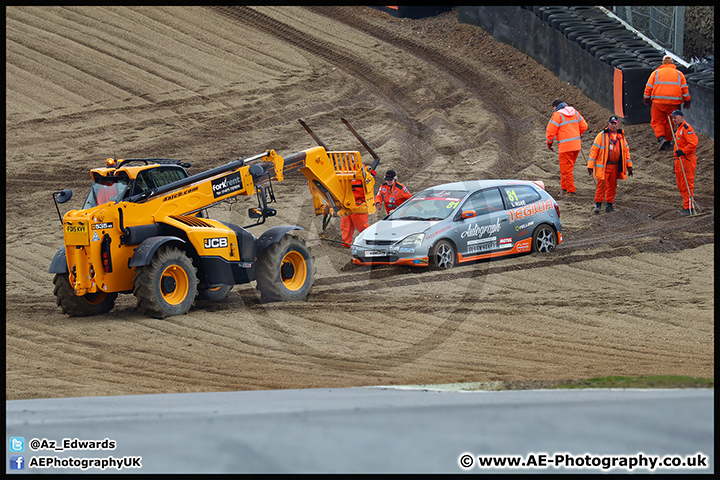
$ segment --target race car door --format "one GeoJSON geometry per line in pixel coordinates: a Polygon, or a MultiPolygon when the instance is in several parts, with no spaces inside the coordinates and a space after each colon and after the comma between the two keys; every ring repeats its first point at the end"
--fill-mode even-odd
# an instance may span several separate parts
{"type": "Polygon", "coordinates": [[[500,240],[511,236],[509,222],[500,192],[497,187],[490,187],[476,192],[470,195],[461,207],[460,212],[466,212],[472,209],[475,213],[475,217],[460,220],[459,236],[457,244],[460,261],[467,261],[482,258],[503,248],[500,240]]]}
{"type": "Polygon", "coordinates": [[[511,234],[500,240],[504,247],[511,248],[513,253],[520,253],[529,252],[532,246],[531,241],[532,233],[535,227],[535,220],[532,205],[540,201],[542,197],[533,187],[526,185],[509,185],[501,187],[501,191],[508,209],[509,225],[511,234]]]}

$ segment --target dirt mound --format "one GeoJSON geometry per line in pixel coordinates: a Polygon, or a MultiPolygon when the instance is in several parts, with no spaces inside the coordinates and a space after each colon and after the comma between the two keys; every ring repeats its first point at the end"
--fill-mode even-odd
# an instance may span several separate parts
{"type": "MultiPolygon", "coordinates": [[[[659,152],[649,125],[627,126],[635,175],[619,184],[616,213],[592,216],[594,186],[580,158],[576,167],[577,198],[559,199],[565,242],[549,257],[530,256],[465,266],[445,272],[416,271],[403,268],[359,268],[351,264],[348,250],[319,239],[322,218],[315,216],[302,174],[275,185],[278,214],[265,225],[299,224],[316,258],[317,280],[308,302],[261,305],[253,284],[236,286],[224,302],[197,305],[188,315],[160,320],[143,317],[135,309],[135,297],[121,294],[114,310],[102,317],[68,318],[56,307],[48,265],[63,240],[51,193],[70,186],[77,193],[66,208],[78,208],[90,183],[89,170],[110,157],[171,157],[192,162],[191,174],[272,148],[283,156],[315,145],[296,119],[303,118],[331,149],[363,149],[338,119],[346,117],[382,158],[379,170],[394,169],[412,192],[452,180],[499,177],[543,180],[553,196],[560,192],[557,153],[546,150],[544,136],[552,99],[560,96],[579,109],[591,126],[583,138],[584,152],[612,114],[514,48],[498,43],[478,27],[458,23],[453,12],[420,20],[400,19],[367,7],[7,7],[6,14],[6,399],[184,392],[469,382],[526,382],[614,375],[714,375],[714,142],[701,134],[695,191],[703,215],[682,219],[670,152],[659,152]]],[[[212,217],[246,225],[246,206],[222,205],[211,209],[212,217]]],[[[340,240],[336,221],[327,238],[340,240]]]]}

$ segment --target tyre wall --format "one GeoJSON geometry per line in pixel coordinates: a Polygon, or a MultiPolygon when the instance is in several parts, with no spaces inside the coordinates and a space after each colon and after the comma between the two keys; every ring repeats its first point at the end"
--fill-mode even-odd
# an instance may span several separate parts
{"type": "MultiPolygon", "coordinates": [[[[597,7],[544,7],[460,6],[458,10],[458,22],[479,25],[497,40],[512,45],[552,71],[558,78],[576,86],[597,103],[613,112],[629,124],[650,123],[650,107],[642,104],[645,85],[652,71],[659,66],[665,53],[646,41],[619,21],[609,16],[597,7]]],[[[677,68],[687,75],[692,101],[692,107],[684,112],[686,120],[699,132],[704,133],[714,139],[714,88],[692,82],[693,72],[679,63],[677,68]]]]}

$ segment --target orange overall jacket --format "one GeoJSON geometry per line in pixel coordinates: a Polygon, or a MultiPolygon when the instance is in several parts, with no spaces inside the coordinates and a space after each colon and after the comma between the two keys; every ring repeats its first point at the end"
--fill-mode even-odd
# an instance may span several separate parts
{"type": "MultiPolygon", "coordinates": [[[[609,133],[606,128],[597,135],[592,146],[587,164],[587,168],[594,169],[594,177],[600,180],[604,180],[607,166],[607,160],[610,152],[609,147],[609,133]]],[[[633,168],[628,145],[623,131],[618,128],[617,135],[622,155],[620,156],[621,160],[621,167],[618,173],[618,179],[627,179],[627,167],[633,168]]]]}
{"type": "Polygon", "coordinates": [[[650,99],[654,103],[670,105],[679,105],[691,99],[687,82],[683,73],[677,69],[676,65],[672,64],[663,64],[653,71],[649,77],[644,92],[644,99],[650,99]]]}
{"type": "Polygon", "coordinates": [[[588,126],[587,122],[577,110],[567,104],[562,107],[554,111],[546,129],[546,139],[548,144],[552,144],[556,136],[558,141],[558,150],[560,153],[570,151],[577,151],[581,150],[581,134],[585,132],[588,126]]]}
{"type": "Polygon", "coordinates": [[[683,121],[677,128],[675,133],[676,141],[675,149],[683,152],[686,157],[691,158],[695,157],[696,149],[698,145],[698,138],[694,130],[687,122],[683,121]]]}
{"type": "Polygon", "coordinates": [[[390,213],[412,196],[406,187],[396,181],[391,189],[385,182],[381,185],[377,194],[375,197],[375,203],[381,203],[385,205],[386,213],[390,213]]]}

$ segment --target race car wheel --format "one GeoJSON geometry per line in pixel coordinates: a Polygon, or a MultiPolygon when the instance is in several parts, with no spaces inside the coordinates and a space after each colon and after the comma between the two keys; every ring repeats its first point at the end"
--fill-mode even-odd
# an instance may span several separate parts
{"type": "Polygon", "coordinates": [[[305,300],[310,293],[314,282],[315,267],[314,259],[304,241],[294,236],[286,234],[278,241],[268,246],[257,261],[256,276],[257,283],[256,287],[261,295],[261,301],[265,302],[305,300]]]}
{"type": "Polygon", "coordinates": [[[114,303],[117,297],[117,293],[106,293],[101,291],[80,296],[76,295],[70,283],[68,273],[56,274],[53,281],[57,305],[61,307],[63,313],[72,316],[89,316],[107,313],[114,307],[114,303]]]}
{"type": "Polygon", "coordinates": [[[431,266],[437,269],[448,269],[454,267],[456,262],[456,258],[457,258],[454,245],[449,240],[439,240],[433,247],[430,254],[430,258],[431,266]]]}
{"type": "Polygon", "coordinates": [[[557,244],[557,236],[553,228],[547,224],[543,224],[536,228],[533,234],[532,247],[532,251],[537,253],[546,254],[554,250],[557,244]]]}
{"type": "Polygon", "coordinates": [[[150,264],[142,267],[136,267],[133,294],[138,298],[138,310],[145,314],[155,318],[164,318],[168,316],[186,314],[194,303],[197,293],[197,274],[190,258],[182,251],[174,247],[165,245],[160,247],[153,257],[150,264]]]}

